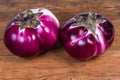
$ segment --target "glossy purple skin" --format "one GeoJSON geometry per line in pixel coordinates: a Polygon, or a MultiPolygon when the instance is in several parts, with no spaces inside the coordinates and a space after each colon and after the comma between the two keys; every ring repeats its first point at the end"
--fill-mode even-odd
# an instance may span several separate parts
{"type": "Polygon", "coordinates": [[[95,34],[87,28],[85,26],[78,24],[80,25],[75,25],[78,23],[76,19],[77,18],[82,17],[80,16],[84,17],[90,13],[88,12],[86,13],[82,13],[78,14],[72,18],[68,20],[60,31],[60,39],[61,43],[64,47],[70,56],[71,56],[77,59],[81,60],[85,60],[92,59],[92,58],[101,54],[107,49],[110,47],[114,39],[114,28],[111,22],[103,16],[101,14],[95,13],[96,20],[97,19],[102,19],[102,22],[99,22],[96,26],[95,24],[96,29],[95,30],[95,34]]]}
{"type": "Polygon", "coordinates": [[[40,16],[39,17],[40,25],[39,25],[36,27],[32,28],[28,28],[20,29],[20,26],[15,24],[14,24],[17,19],[16,18],[16,17],[7,25],[6,30],[4,36],[4,42],[7,48],[14,54],[21,57],[31,57],[36,56],[36,55],[41,53],[42,51],[46,51],[53,48],[55,45],[58,39],[59,23],[57,19],[52,12],[44,8],[39,8],[37,9],[32,9],[32,11],[38,13],[38,12],[42,12],[44,13],[40,16]]]}

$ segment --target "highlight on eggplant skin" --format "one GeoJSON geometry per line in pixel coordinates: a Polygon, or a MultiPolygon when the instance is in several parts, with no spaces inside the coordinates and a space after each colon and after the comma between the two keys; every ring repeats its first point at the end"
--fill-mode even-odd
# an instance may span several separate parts
{"type": "Polygon", "coordinates": [[[87,60],[91,59],[96,56],[98,56],[105,52],[112,44],[114,39],[114,27],[110,21],[101,14],[92,12],[88,12],[84,13],[81,13],[76,15],[72,18],[67,21],[66,22],[62,28],[60,30],[60,41],[63,46],[70,56],[71,56],[79,60],[87,60]]]}
{"type": "Polygon", "coordinates": [[[42,53],[42,52],[47,51],[53,48],[56,44],[58,40],[58,32],[60,28],[59,22],[55,15],[49,10],[45,8],[39,8],[35,9],[31,9],[25,10],[25,11],[20,13],[11,20],[8,24],[5,31],[4,36],[4,42],[7,48],[14,54],[21,57],[32,57],[42,53]]]}

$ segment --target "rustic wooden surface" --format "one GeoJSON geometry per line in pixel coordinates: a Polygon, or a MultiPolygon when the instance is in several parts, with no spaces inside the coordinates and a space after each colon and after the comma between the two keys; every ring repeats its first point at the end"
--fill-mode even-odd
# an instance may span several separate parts
{"type": "Polygon", "coordinates": [[[0,80],[50,80],[120,80],[120,0],[0,0],[0,80]],[[111,20],[115,28],[115,37],[113,45],[102,55],[94,59],[87,61],[79,61],[70,57],[66,52],[64,49],[59,49],[51,51],[48,52],[38,57],[31,59],[25,59],[17,57],[12,54],[8,50],[5,46],[3,42],[3,38],[4,32],[6,25],[14,16],[20,12],[25,11],[23,10],[33,8],[37,8],[40,7],[45,7],[51,10],[58,18],[62,26],[66,20],[70,18],[76,14],[76,13],[92,11],[94,12],[98,12],[104,14],[107,18],[111,20]]]}

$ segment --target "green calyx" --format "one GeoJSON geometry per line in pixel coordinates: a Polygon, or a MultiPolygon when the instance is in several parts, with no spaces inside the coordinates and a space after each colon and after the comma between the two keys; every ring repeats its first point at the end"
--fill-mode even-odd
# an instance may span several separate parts
{"type": "Polygon", "coordinates": [[[34,13],[30,10],[26,10],[25,12],[18,14],[16,18],[19,20],[14,23],[18,25],[21,27],[21,29],[26,28],[32,28],[36,27],[40,24],[39,17],[44,13],[34,13]]]}
{"type": "Polygon", "coordinates": [[[81,26],[83,26],[88,29],[95,34],[97,24],[101,23],[103,20],[104,19],[96,18],[96,13],[90,12],[85,14],[88,14],[85,16],[80,16],[76,18],[75,18],[77,22],[76,25],[81,26]]]}

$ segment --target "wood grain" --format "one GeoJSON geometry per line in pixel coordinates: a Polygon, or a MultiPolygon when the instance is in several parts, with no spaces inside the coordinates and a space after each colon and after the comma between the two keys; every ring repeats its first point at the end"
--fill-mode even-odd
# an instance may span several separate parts
{"type": "Polygon", "coordinates": [[[0,0],[0,80],[120,80],[120,29],[120,0],[0,0]],[[23,59],[15,56],[8,51],[3,42],[3,37],[5,28],[7,23],[16,15],[20,12],[21,12],[27,9],[33,8],[37,8],[39,7],[44,7],[50,9],[58,18],[62,28],[62,26],[66,20],[70,18],[76,14],[82,12],[87,12],[89,11],[102,13],[105,16],[112,22],[115,28],[115,37],[113,45],[102,55],[98,57],[88,61],[79,61],[70,57],[64,49],[50,50],[52,51],[47,52],[44,54],[32,59],[23,59]]]}

